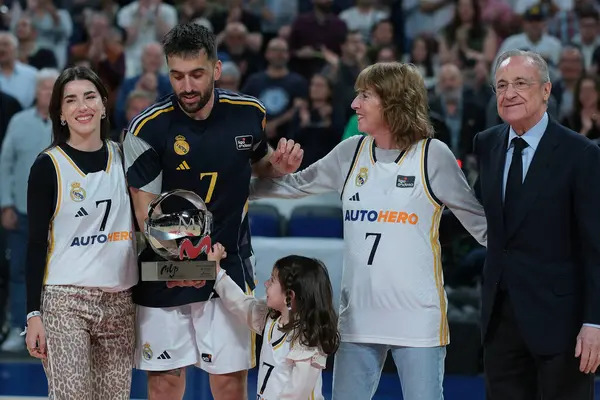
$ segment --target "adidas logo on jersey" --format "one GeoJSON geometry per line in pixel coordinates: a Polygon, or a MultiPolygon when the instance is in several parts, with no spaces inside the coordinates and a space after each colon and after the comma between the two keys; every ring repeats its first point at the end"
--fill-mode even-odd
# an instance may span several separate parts
{"type": "Polygon", "coordinates": [[[82,207],[81,207],[76,214],[75,217],[81,217],[89,215],[86,210],[82,207]]]}
{"type": "Polygon", "coordinates": [[[165,350],[162,354],[157,357],[157,359],[162,360],[166,360],[171,359],[171,358],[168,352],[166,351],[165,350]]]}
{"type": "Polygon", "coordinates": [[[353,196],[349,198],[349,201],[360,201],[359,193],[358,192],[353,195],[353,196]]]}
{"type": "Polygon", "coordinates": [[[175,169],[179,171],[182,170],[190,170],[190,168],[186,161],[181,162],[183,163],[178,164],[180,165],[175,169]]]}

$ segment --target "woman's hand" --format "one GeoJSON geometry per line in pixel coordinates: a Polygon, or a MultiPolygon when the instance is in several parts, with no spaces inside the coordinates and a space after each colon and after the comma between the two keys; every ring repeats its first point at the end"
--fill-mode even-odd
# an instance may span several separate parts
{"type": "Polygon", "coordinates": [[[42,320],[40,316],[36,316],[30,318],[27,323],[27,331],[25,339],[26,344],[29,354],[33,357],[40,359],[47,359],[47,354],[45,330],[43,326],[42,320]]]}

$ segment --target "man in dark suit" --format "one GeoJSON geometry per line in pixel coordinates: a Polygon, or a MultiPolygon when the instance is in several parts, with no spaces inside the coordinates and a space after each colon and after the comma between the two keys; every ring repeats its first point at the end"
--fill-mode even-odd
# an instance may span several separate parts
{"type": "Polygon", "coordinates": [[[507,52],[500,56],[496,65],[495,84],[498,113],[506,123],[479,133],[474,140],[474,152],[479,160],[480,193],[488,224],[487,258],[483,274],[482,305],[482,334],[488,399],[496,400],[593,400],[593,375],[600,363],[600,148],[585,137],[563,127],[548,117],[546,109],[551,87],[547,64],[538,54],[516,50],[507,52]]]}

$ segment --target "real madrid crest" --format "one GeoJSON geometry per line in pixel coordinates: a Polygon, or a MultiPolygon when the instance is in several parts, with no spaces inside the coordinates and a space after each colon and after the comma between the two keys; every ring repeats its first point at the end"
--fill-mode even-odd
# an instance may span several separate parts
{"type": "Polygon", "coordinates": [[[183,135],[179,135],[175,137],[174,150],[176,154],[181,156],[186,155],[189,151],[189,145],[186,141],[186,139],[183,135]]]}
{"type": "Polygon", "coordinates": [[[151,348],[149,343],[145,343],[142,350],[144,359],[148,361],[150,361],[151,360],[153,356],[153,352],[151,348]]]}
{"type": "Polygon", "coordinates": [[[363,168],[365,167],[361,168],[360,168],[359,172],[356,177],[355,184],[357,186],[361,186],[365,184],[368,178],[368,168],[363,168]]]}
{"type": "Polygon", "coordinates": [[[79,202],[85,200],[86,194],[85,190],[81,185],[79,182],[74,182],[71,184],[70,197],[72,201],[79,202]]]}

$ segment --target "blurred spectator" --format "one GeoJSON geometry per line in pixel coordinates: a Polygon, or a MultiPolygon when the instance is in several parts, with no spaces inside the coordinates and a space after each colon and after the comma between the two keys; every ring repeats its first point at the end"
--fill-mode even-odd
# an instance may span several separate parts
{"type": "Polygon", "coordinates": [[[324,65],[324,60],[323,49],[327,49],[338,55],[341,55],[341,46],[347,39],[347,28],[345,23],[337,16],[332,11],[332,0],[313,0],[313,10],[297,17],[292,26],[289,41],[290,50],[292,55],[291,61],[292,69],[308,79],[315,73],[320,71],[324,65]]]}
{"type": "Polygon", "coordinates": [[[126,31],[126,43],[125,47],[126,61],[126,77],[136,76],[142,72],[142,67],[140,62],[143,50],[145,45],[152,42],[161,41],[164,35],[179,22],[178,21],[176,9],[172,5],[164,3],[160,0],[136,0],[121,8],[117,15],[117,24],[126,31]]]}
{"type": "Polygon", "coordinates": [[[156,92],[150,92],[139,89],[135,89],[129,93],[125,102],[125,116],[124,123],[121,128],[114,129],[112,135],[112,139],[122,144],[122,135],[124,132],[124,127],[129,125],[130,121],[144,110],[153,104],[157,99],[156,92]]]}
{"type": "Polygon", "coordinates": [[[224,8],[207,0],[184,0],[179,2],[177,6],[178,18],[180,23],[185,23],[201,19],[207,20],[209,26],[203,25],[210,29],[214,32],[214,28],[211,20],[221,17],[221,14],[226,13],[224,8]]]}
{"type": "Polygon", "coordinates": [[[380,48],[378,52],[376,57],[375,62],[388,62],[399,61],[399,59],[396,48],[392,46],[387,46],[380,48]]]}
{"type": "Polygon", "coordinates": [[[304,154],[300,169],[304,169],[330,152],[340,141],[343,129],[343,123],[344,119],[337,115],[334,107],[333,92],[333,87],[330,81],[324,76],[319,74],[315,74],[310,81],[308,102],[302,102],[298,108],[293,126],[296,128],[291,136],[294,140],[302,146],[304,154]]]}
{"type": "MultiPolygon", "coordinates": [[[[73,26],[71,17],[68,10],[64,9],[58,9],[54,4],[52,0],[27,0],[27,7],[24,12],[25,15],[30,17],[34,29],[36,33],[36,45],[40,48],[45,48],[53,51],[59,69],[65,68],[67,62],[69,41],[73,31],[73,26]]],[[[12,22],[16,24],[18,20],[12,22]]]]}
{"type": "Polygon", "coordinates": [[[292,23],[297,16],[298,10],[298,0],[288,0],[284,1],[278,0],[251,0],[249,1],[251,9],[257,14],[261,16],[261,29],[267,43],[271,39],[277,36],[281,28],[292,23]]]}
{"type": "Polygon", "coordinates": [[[584,59],[584,64],[586,69],[591,72],[594,51],[600,47],[600,22],[599,11],[591,5],[579,10],[578,17],[579,33],[575,34],[572,40],[572,44],[580,48],[584,59]]]}
{"type": "Polygon", "coordinates": [[[95,12],[90,14],[86,23],[86,27],[88,34],[88,41],[71,47],[70,58],[70,64],[80,61],[84,61],[89,62],[89,67],[97,73],[107,87],[109,95],[107,107],[110,116],[114,107],[118,88],[123,81],[125,73],[126,61],[121,39],[116,31],[110,26],[110,22],[104,14],[95,12]]]}
{"type": "Polygon", "coordinates": [[[594,5],[594,0],[574,0],[572,9],[565,9],[556,13],[548,24],[548,33],[557,38],[564,44],[570,43],[574,40],[575,36],[580,33],[582,18],[585,18],[584,15],[589,13],[589,8],[596,9],[597,12],[598,5],[594,5]]]}
{"type": "Polygon", "coordinates": [[[483,23],[494,29],[496,33],[504,38],[504,33],[508,31],[510,25],[514,20],[516,16],[514,12],[506,0],[478,0],[481,13],[481,19],[483,23]]]}
{"type": "Polygon", "coordinates": [[[562,120],[563,125],[593,140],[600,139],[600,78],[588,74],[581,77],[577,82],[574,89],[574,95],[573,110],[571,114],[562,120]]]}
{"type": "Polygon", "coordinates": [[[417,66],[423,77],[428,90],[433,88],[437,82],[438,69],[438,64],[437,57],[435,53],[435,43],[430,38],[425,35],[419,35],[412,41],[412,45],[409,53],[404,55],[403,61],[411,63],[417,66]]]}
{"type": "Polygon", "coordinates": [[[18,100],[22,108],[27,108],[32,105],[35,95],[36,85],[35,81],[36,69],[17,60],[17,54],[18,42],[16,37],[12,34],[8,32],[0,32],[0,90],[18,100]]]}
{"type": "Polygon", "coordinates": [[[579,49],[572,47],[565,47],[561,52],[560,60],[558,65],[559,77],[554,80],[551,92],[556,99],[558,104],[558,117],[559,121],[571,114],[573,108],[575,87],[584,70],[583,58],[579,49]]]}
{"type": "Polygon", "coordinates": [[[29,16],[22,16],[17,22],[15,32],[16,37],[18,40],[18,60],[23,63],[31,66],[37,69],[48,68],[57,68],[57,62],[54,51],[44,48],[40,48],[36,38],[37,34],[33,27],[31,19],[29,16]]]}
{"type": "Polygon", "coordinates": [[[28,229],[27,214],[27,184],[29,171],[39,153],[50,145],[52,137],[52,124],[48,116],[48,109],[54,83],[59,75],[58,71],[50,69],[44,69],[39,71],[34,82],[36,86],[36,105],[15,115],[9,124],[0,155],[0,187],[2,212],[1,217],[2,227],[8,231],[8,238],[7,247],[10,252],[10,300],[11,330],[8,337],[2,346],[2,351],[15,351],[25,349],[25,343],[20,334],[26,321],[25,264],[27,248],[28,229]]]}
{"type": "Polygon", "coordinates": [[[236,64],[230,61],[222,62],[221,75],[216,84],[217,87],[235,92],[240,92],[240,86],[241,74],[239,69],[236,64]]]}
{"type": "Polygon", "coordinates": [[[346,40],[341,47],[341,57],[328,49],[324,48],[322,52],[327,63],[322,72],[329,80],[333,85],[336,101],[334,107],[338,113],[346,118],[355,113],[349,106],[354,98],[355,94],[354,84],[359,73],[370,64],[367,58],[367,47],[363,41],[362,36],[359,31],[349,31],[347,35],[346,40]]]}
{"type": "Polygon", "coordinates": [[[389,18],[389,12],[375,8],[375,0],[355,0],[356,5],[341,12],[339,16],[346,24],[347,28],[352,31],[358,31],[362,36],[365,42],[369,41],[372,27],[380,21],[389,18]]]}
{"type": "Polygon", "coordinates": [[[171,93],[172,91],[168,76],[161,72],[165,64],[164,52],[161,45],[156,42],[152,42],[145,45],[141,57],[141,74],[125,79],[119,89],[116,98],[114,113],[114,125],[119,132],[127,126],[125,117],[126,109],[126,101],[130,93],[135,90],[140,90],[153,93],[156,97],[160,98],[171,93]]]}
{"type": "Polygon", "coordinates": [[[491,82],[489,74],[489,65],[484,61],[479,61],[475,66],[471,78],[465,81],[465,85],[470,89],[470,99],[475,103],[482,106],[486,105],[490,99],[494,97],[494,94],[491,86],[491,82]]]}
{"type": "Polygon", "coordinates": [[[241,85],[243,85],[248,77],[262,69],[262,64],[260,54],[249,46],[248,41],[248,30],[241,22],[232,22],[227,24],[223,33],[221,42],[219,46],[219,57],[226,57],[226,59],[235,63],[239,69],[241,74],[241,85]]]}
{"type": "Polygon", "coordinates": [[[283,39],[276,38],[271,40],[267,46],[265,55],[267,62],[267,69],[250,76],[241,92],[258,98],[265,105],[267,112],[267,119],[266,134],[271,145],[276,145],[281,137],[289,137],[291,129],[290,122],[294,116],[299,101],[306,101],[308,97],[308,82],[298,74],[288,70],[289,51],[287,43],[283,39]]]}
{"type": "Polygon", "coordinates": [[[373,62],[376,58],[378,53],[381,48],[391,46],[395,48],[397,52],[401,52],[403,48],[403,45],[398,43],[394,40],[394,26],[391,21],[386,19],[387,20],[382,20],[373,25],[368,42],[369,46],[367,53],[370,61],[373,62]]]}
{"type": "Polygon", "coordinates": [[[561,49],[562,49],[561,42],[556,38],[546,33],[546,27],[547,15],[538,4],[526,11],[523,17],[523,33],[518,33],[507,38],[502,44],[496,55],[501,54],[509,50],[513,50],[517,49],[536,52],[543,56],[551,68],[556,67],[559,61],[561,49]]]}
{"type": "Polygon", "coordinates": [[[0,146],[4,139],[5,135],[9,122],[14,115],[22,110],[22,106],[17,99],[10,95],[1,91],[0,92],[0,146]]]}
{"type": "Polygon", "coordinates": [[[455,64],[446,64],[441,67],[435,96],[430,103],[431,111],[441,116],[448,129],[449,136],[445,137],[438,131],[437,138],[447,144],[457,158],[462,159],[467,155],[472,153],[472,145],[474,136],[485,128],[484,110],[481,106],[470,99],[470,94],[464,86],[462,73],[455,64]]]}
{"type": "Polygon", "coordinates": [[[350,137],[360,135],[365,135],[364,133],[359,131],[358,126],[358,117],[355,113],[348,121],[344,129],[344,132],[341,139],[342,141],[350,137]]]}
{"type": "Polygon", "coordinates": [[[404,0],[403,5],[405,12],[405,29],[406,35],[409,41],[421,34],[427,34],[432,36],[444,30],[452,21],[456,4],[456,0],[404,0]]]}
{"type": "Polygon", "coordinates": [[[439,39],[439,45],[440,61],[443,63],[452,62],[459,66],[460,69],[466,68],[473,69],[477,62],[482,61],[488,63],[492,63],[496,55],[498,45],[498,41],[495,33],[493,29],[484,25],[481,18],[481,11],[479,0],[458,0],[454,17],[451,23],[443,32],[439,39]]]}
{"type": "Polygon", "coordinates": [[[221,0],[221,4],[225,5],[225,9],[224,12],[214,15],[210,20],[216,34],[226,29],[227,25],[236,22],[242,24],[249,33],[261,33],[261,21],[260,17],[251,12],[243,8],[243,0],[221,0]]]}

